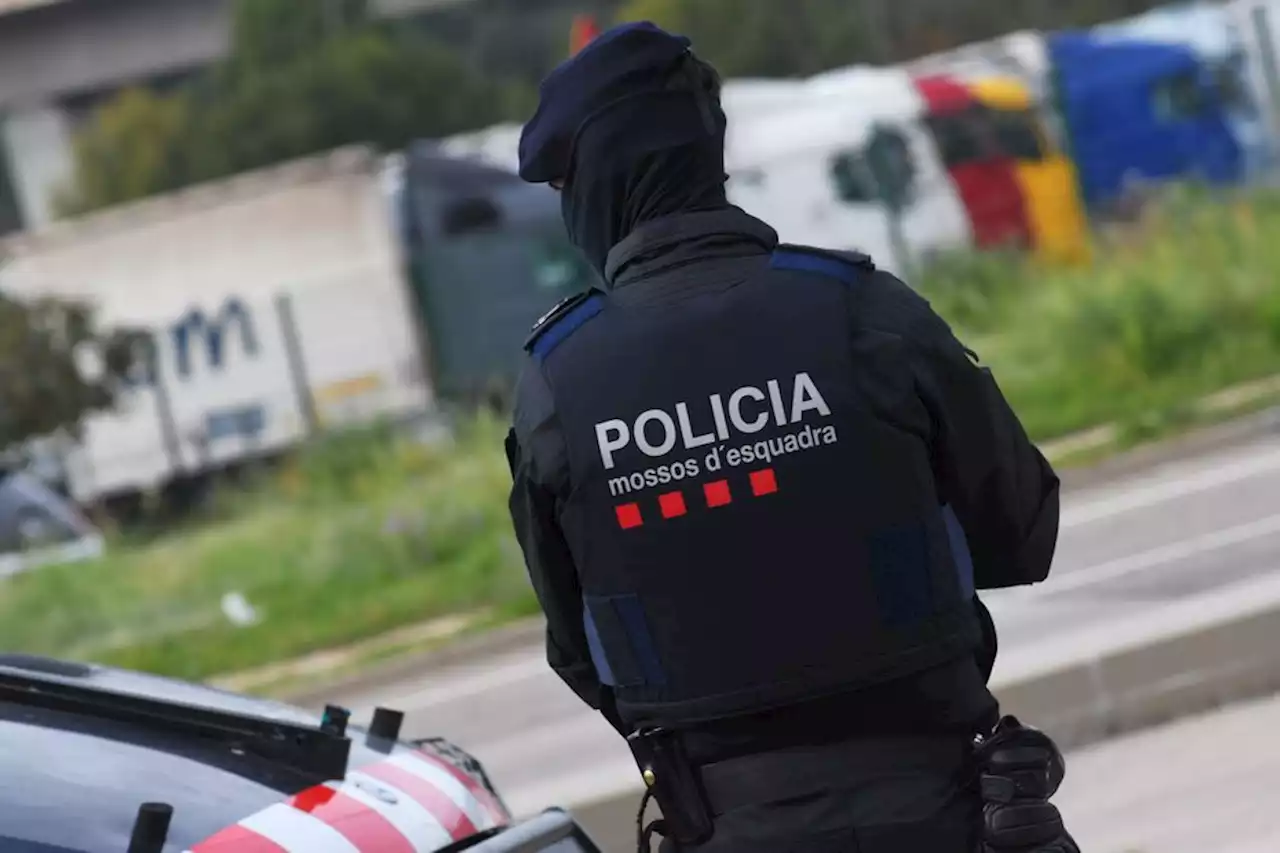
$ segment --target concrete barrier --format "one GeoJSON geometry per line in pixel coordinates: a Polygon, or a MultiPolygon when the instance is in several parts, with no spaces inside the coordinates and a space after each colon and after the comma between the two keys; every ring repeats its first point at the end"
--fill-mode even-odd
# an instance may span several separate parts
{"type": "Polygon", "coordinates": [[[1005,710],[1052,734],[1067,749],[1280,689],[1280,574],[1232,586],[1153,609],[1150,613],[1101,629],[1073,632],[1002,654],[990,683],[1005,710]]]}
{"type": "MultiPolygon", "coordinates": [[[[1180,460],[1210,454],[1266,437],[1280,435],[1280,407],[1272,407],[1223,423],[1194,429],[1182,435],[1129,449],[1083,467],[1060,468],[1059,472],[1065,489],[1094,487],[1180,460]]],[[[1076,449],[1089,449],[1093,446],[1088,434],[1080,438],[1070,439],[1078,445],[1051,442],[1040,448],[1053,463],[1076,449]]],[[[1095,433],[1100,434],[1111,428],[1099,428],[1095,433]]]]}

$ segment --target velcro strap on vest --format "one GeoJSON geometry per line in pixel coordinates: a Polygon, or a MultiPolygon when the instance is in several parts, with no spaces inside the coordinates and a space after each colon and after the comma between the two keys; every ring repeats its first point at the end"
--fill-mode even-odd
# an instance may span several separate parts
{"type": "Polygon", "coordinates": [[[666,684],[666,674],[649,626],[640,598],[632,593],[609,596],[584,596],[584,601],[599,641],[600,649],[607,661],[608,669],[617,687],[657,687],[666,684]]]}

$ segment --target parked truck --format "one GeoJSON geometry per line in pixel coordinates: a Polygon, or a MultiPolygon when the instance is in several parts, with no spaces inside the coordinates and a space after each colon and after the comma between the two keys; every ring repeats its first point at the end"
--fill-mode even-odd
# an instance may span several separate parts
{"type": "MultiPolygon", "coordinates": [[[[250,458],[275,455],[325,428],[382,419],[413,419],[436,411],[442,396],[464,397],[479,387],[509,387],[517,368],[522,334],[548,306],[582,282],[558,280],[539,290],[533,256],[512,258],[503,233],[505,209],[520,207],[498,191],[518,178],[466,164],[463,173],[425,152],[390,159],[356,146],[148,199],[0,241],[0,288],[17,297],[55,295],[85,300],[94,307],[100,324],[144,332],[138,367],[115,410],[89,418],[79,444],[64,455],[66,488],[78,501],[142,492],[194,479],[250,458]],[[501,274],[511,299],[486,302],[483,296],[501,274]]],[[[555,200],[546,199],[523,219],[551,216],[555,200]]]]}

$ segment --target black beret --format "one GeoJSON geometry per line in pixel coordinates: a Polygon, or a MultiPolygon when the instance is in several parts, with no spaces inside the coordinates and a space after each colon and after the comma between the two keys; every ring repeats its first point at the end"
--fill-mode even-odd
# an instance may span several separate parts
{"type": "Polygon", "coordinates": [[[671,74],[690,55],[690,39],[668,33],[650,22],[624,24],[605,31],[574,56],[557,66],[541,83],[539,108],[523,129],[519,145],[519,176],[529,183],[544,183],[564,178],[572,155],[575,136],[589,119],[620,100],[631,96],[662,92],[671,74]]]}

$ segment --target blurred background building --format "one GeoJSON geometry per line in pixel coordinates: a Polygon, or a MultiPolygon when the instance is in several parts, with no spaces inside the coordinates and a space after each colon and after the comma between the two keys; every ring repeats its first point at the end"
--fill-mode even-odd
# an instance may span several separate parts
{"type": "MultiPolygon", "coordinates": [[[[52,219],[51,190],[68,179],[71,171],[71,139],[76,128],[95,108],[124,87],[143,85],[163,90],[188,81],[228,52],[233,0],[0,0],[0,201],[0,232],[42,225],[52,219]]],[[[468,0],[373,0],[375,13],[391,18],[435,12],[468,0]]]]}

